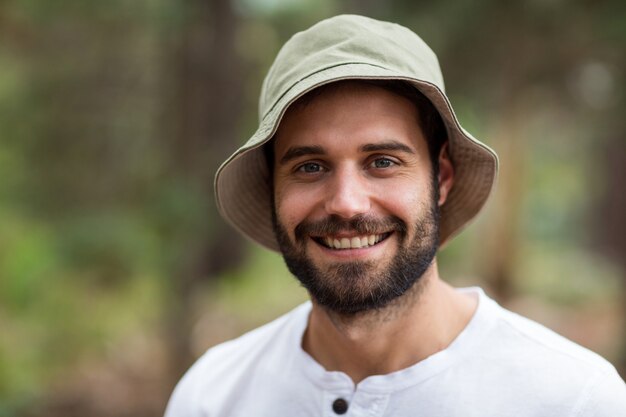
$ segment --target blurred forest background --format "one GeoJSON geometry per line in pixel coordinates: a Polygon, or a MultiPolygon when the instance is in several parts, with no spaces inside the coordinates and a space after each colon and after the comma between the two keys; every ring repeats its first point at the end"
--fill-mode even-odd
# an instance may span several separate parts
{"type": "Polygon", "coordinates": [[[407,25],[423,37],[439,55],[450,98],[464,127],[500,152],[502,170],[497,192],[480,218],[440,255],[443,276],[455,285],[481,285],[504,305],[541,322],[610,359],[626,376],[626,151],[626,2],[614,0],[441,1],[311,0],[0,0],[0,416],[161,416],[173,386],[187,367],[207,348],[276,317],[307,298],[286,271],[279,256],[251,246],[218,218],[213,200],[212,177],[218,164],[255,130],[257,100],[263,76],[284,40],[323,18],[340,13],[358,13],[407,25]]]}

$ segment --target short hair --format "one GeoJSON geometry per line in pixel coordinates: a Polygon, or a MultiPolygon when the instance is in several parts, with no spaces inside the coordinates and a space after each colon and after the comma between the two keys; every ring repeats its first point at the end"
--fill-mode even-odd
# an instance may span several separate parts
{"type": "MultiPolygon", "coordinates": [[[[321,86],[307,93],[290,106],[291,109],[307,106],[317,97],[325,92],[339,88],[349,83],[354,84],[364,84],[378,87],[407,99],[415,105],[418,117],[418,121],[427,142],[434,177],[436,178],[439,171],[439,154],[442,147],[447,141],[447,133],[445,125],[440,114],[432,103],[425,95],[412,85],[405,81],[399,80],[353,79],[332,82],[321,86]]],[[[273,170],[274,160],[273,139],[263,146],[270,174],[273,170]]]]}

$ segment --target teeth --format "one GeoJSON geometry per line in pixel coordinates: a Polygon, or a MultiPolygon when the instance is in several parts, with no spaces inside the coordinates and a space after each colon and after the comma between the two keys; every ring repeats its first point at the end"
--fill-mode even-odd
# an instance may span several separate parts
{"type": "Polygon", "coordinates": [[[325,237],[323,240],[327,247],[337,249],[351,249],[366,248],[375,244],[379,242],[383,239],[383,235],[379,234],[378,235],[358,236],[360,237],[345,238],[337,239],[339,238],[325,237]]]}

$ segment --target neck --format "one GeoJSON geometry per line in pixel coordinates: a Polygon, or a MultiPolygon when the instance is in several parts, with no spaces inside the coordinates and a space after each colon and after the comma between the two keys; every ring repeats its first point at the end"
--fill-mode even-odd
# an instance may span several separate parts
{"type": "Polygon", "coordinates": [[[439,279],[436,262],[434,262],[412,289],[383,309],[346,317],[326,310],[314,303],[307,328],[303,340],[303,348],[328,371],[340,371],[349,375],[356,384],[368,376],[387,374],[410,366],[447,347],[465,327],[469,321],[476,307],[476,300],[470,296],[461,294],[439,279]]]}

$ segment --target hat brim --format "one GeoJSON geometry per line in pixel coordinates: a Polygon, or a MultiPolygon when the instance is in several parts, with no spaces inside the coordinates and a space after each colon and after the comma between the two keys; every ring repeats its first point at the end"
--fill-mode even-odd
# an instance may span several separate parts
{"type": "Polygon", "coordinates": [[[440,211],[440,247],[460,232],[478,213],[484,205],[494,185],[498,167],[498,158],[494,151],[474,138],[462,128],[445,94],[432,83],[398,74],[385,68],[365,63],[346,63],[321,70],[301,80],[286,91],[263,117],[259,127],[250,139],[219,167],[215,179],[215,193],[218,210],[228,222],[247,237],[271,250],[280,252],[272,224],[272,191],[270,174],[262,147],[273,137],[287,108],[306,93],[322,85],[342,80],[359,79],[400,80],[412,84],[430,100],[439,112],[447,129],[450,155],[455,171],[454,185],[440,211]]]}

